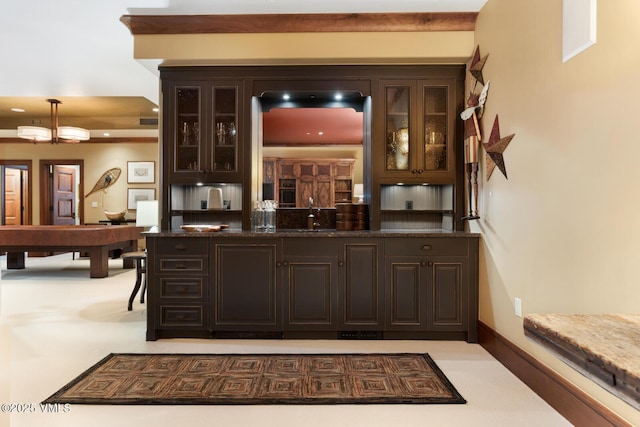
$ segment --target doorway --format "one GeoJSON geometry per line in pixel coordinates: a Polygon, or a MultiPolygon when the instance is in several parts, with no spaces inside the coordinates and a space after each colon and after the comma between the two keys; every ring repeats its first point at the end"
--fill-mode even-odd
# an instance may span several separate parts
{"type": "Polygon", "coordinates": [[[32,223],[31,196],[31,170],[32,164],[31,160],[0,160],[0,189],[2,196],[0,203],[0,223],[3,225],[28,225],[32,223]]]}
{"type": "Polygon", "coordinates": [[[41,190],[40,209],[40,225],[75,225],[84,223],[84,212],[82,200],[84,192],[83,185],[83,160],[70,160],[61,159],[57,160],[40,160],[40,186],[41,190]]]}

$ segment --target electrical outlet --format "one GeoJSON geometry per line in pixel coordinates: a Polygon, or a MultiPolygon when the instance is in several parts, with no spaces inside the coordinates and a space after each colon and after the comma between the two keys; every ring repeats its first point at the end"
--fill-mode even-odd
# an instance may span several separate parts
{"type": "Polygon", "coordinates": [[[520,298],[515,298],[515,315],[518,317],[522,317],[522,302],[520,298]]]}
{"type": "Polygon", "coordinates": [[[97,201],[93,201],[91,204],[91,207],[94,208],[98,207],[98,203],[97,201]]]}

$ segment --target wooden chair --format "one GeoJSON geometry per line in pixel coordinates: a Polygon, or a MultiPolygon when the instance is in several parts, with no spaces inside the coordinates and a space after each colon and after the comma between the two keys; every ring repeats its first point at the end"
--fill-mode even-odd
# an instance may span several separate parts
{"type": "Polygon", "coordinates": [[[147,289],[146,276],[146,252],[142,251],[138,252],[129,252],[121,254],[123,259],[131,259],[135,260],[136,270],[136,281],[128,303],[128,311],[132,311],[133,300],[134,300],[142,284],[142,289],[139,302],[144,303],[144,297],[147,289]]]}

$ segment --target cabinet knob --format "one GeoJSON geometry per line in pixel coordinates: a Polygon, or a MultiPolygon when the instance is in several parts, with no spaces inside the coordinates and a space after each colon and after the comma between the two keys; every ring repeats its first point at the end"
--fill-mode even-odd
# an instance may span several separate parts
{"type": "Polygon", "coordinates": [[[338,264],[338,266],[342,267],[343,265],[344,267],[344,261],[339,261],[338,264]]]}
{"type": "Polygon", "coordinates": [[[421,249],[421,250],[426,251],[428,251],[432,249],[431,245],[423,245],[421,249]]]}
{"type": "Polygon", "coordinates": [[[426,264],[425,260],[424,262],[423,260],[420,264],[421,266],[425,266],[426,264]]]}
{"type": "Polygon", "coordinates": [[[180,264],[176,264],[176,269],[186,269],[187,267],[187,265],[183,263],[178,263],[180,264]]]}
{"type": "Polygon", "coordinates": [[[277,262],[276,263],[276,267],[281,267],[283,263],[279,261],[277,262]]]}
{"type": "Polygon", "coordinates": [[[428,266],[431,266],[429,267],[433,266],[433,262],[431,261],[430,261],[428,262],[428,266]]]}
{"type": "Polygon", "coordinates": [[[179,244],[175,246],[175,249],[179,251],[182,251],[187,249],[186,245],[180,244],[179,244]]]}
{"type": "Polygon", "coordinates": [[[289,265],[288,261],[284,261],[282,264],[284,267],[285,265],[285,267],[289,265]]]}
{"type": "Polygon", "coordinates": [[[422,169],[418,169],[417,173],[420,174],[421,174],[425,171],[422,169]]]}
{"type": "Polygon", "coordinates": [[[412,173],[415,174],[419,173],[418,172],[418,170],[416,169],[412,169],[412,173]]]}

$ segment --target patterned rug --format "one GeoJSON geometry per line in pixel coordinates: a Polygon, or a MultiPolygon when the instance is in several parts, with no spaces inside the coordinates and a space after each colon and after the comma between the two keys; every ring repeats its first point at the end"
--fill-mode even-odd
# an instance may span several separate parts
{"type": "Polygon", "coordinates": [[[42,403],[171,405],[262,404],[404,404],[467,403],[428,354],[389,353],[385,354],[123,354],[110,354],[47,399],[42,403]]]}

